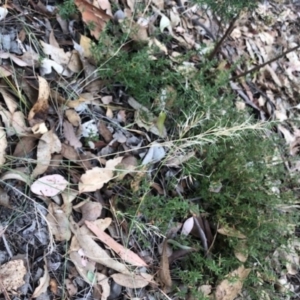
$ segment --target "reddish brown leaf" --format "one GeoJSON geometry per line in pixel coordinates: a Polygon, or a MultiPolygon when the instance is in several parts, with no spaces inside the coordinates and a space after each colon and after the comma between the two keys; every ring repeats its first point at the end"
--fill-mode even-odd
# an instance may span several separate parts
{"type": "Polygon", "coordinates": [[[104,10],[98,8],[94,6],[87,1],[83,0],[76,0],[74,1],[79,11],[81,12],[83,21],[88,25],[91,27],[91,34],[97,39],[99,39],[101,33],[105,27],[106,23],[113,18],[110,17],[112,16],[107,15],[104,10]]]}

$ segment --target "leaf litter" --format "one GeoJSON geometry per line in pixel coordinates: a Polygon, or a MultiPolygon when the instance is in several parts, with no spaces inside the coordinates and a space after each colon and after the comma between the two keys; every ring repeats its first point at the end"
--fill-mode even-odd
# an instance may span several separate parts
{"type": "MultiPolygon", "coordinates": [[[[25,32],[18,52],[14,52],[11,45],[4,47],[5,51],[0,53],[1,59],[5,61],[6,67],[1,66],[1,77],[10,81],[2,80],[0,111],[2,122],[0,130],[0,163],[3,168],[1,179],[9,189],[8,210],[11,202],[20,204],[25,198],[31,210],[27,219],[17,218],[13,226],[21,238],[14,243],[11,238],[5,248],[8,254],[12,245],[22,253],[28,253],[23,240],[32,248],[41,247],[34,259],[40,255],[45,257],[27,270],[23,260],[3,260],[0,271],[4,278],[0,288],[12,293],[25,284],[25,275],[32,272],[31,283],[34,288],[29,294],[32,298],[55,292],[47,290],[51,281],[59,283],[53,270],[49,270],[49,258],[60,266],[61,262],[54,254],[64,254],[60,242],[71,241],[69,258],[74,265],[67,265],[68,278],[63,279],[70,298],[86,287],[80,278],[93,288],[95,295],[102,299],[110,298],[114,286],[125,287],[130,295],[129,289],[143,289],[159,285],[167,294],[172,285],[171,268],[167,254],[168,238],[163,239],[161,257],[156,261],[159,272],[154,272],[144,260],[142,255],[147,249],[141,249],[137,242],[129,238],[126,221],[118,226],[119,233],[113,234],[117,219],[104,218],[106,208],[114,209],[113,185],[122,182],[126,175],[130,177],[132,190],[137,192],[143,179],[150,179],[149,174],[155,164],[160,163],[166,168],[181,170],[182,163],[196,155],[193,150],[186,154],[177,149],[172,156],[167,156],[174,144],[168,140],[165,111],[153,113],[131,96],[122,104],[115,94],[101,93],[101,83],[97,77],[91,75],[96,69],[91,58],[91,46],[94,38],[98,39],[110,21],[114,18],[124,33],[128,33],[133,41],[148,43],[152,50],[154,45],[174,63],[174,71],[180,72],[187,82],[196,65],[190,62],[176,63],[177,47],[208,51],[216,37],[218,25],[216,19],[212,21],[199,5],[186,10],[186,17],[180,14],[180,9],[172,4],[168,7],[163,1],[153,1],[153,5],[147,6],[152,17],[139,16],[135,19],[130,17],[135,11],[135,1],[129,1],[124,4],[125,9],[113,14],[111,1],[98,1],[76,0],[75,3],[85,24],[93,23],[90,37],[81,35],[78,41],[62,18],[52,12],[41,2],[37,4],[30,2],[37,23],[31,21],[40,49],[45,57],[40,61],[39,52],[25,32]],[[161,33],[168,32],[178,44],[171,48],[149,34],[156,27],[161,33]],[[52,16],[60,25],[61,31],[45,20],[43,16],[52,16]],[[19,160],[8,171],[4,168],[12,155],[19,160]],[[78,77],[81,72],[90,83],[83,86],[78,77]],[[201,16],[203,23],[191,22],[195,15],[201,16]],[[39,35],[46,26],[50,33],[44,36],[39,35]],[[22,93],[27,96],[22,106],[19,101],[22,93]],[[64,160],[54,160],[56,154],[61,154],[64,160]],[[197,36],[201,36],[204,45],[200,46],[197,36]],[[61,38],[60,34],[70,35],[68,39],[61,38]],[[16,148],[10,146],[18,139],[16,148]],[[131,121],[136,127],[127,127],[131,121]]],[[[244,102],[258,111],[262,119],[272,118],[281,122],[277,127],[289,147],[291,156],[296,157],[299,145],[299,130],[291,120],[297,116],[297,103],[293,102],[294,92],[298,93],[299,50],[287,54],[258,72],[251,83],[232,81],[232,87],[239,95],[242,101],[238,106],[240,110],[245,109],[244,102]],[[258,91],[261,95],[259,99],[254,98],[258,91]],[[282,91],[278,97],[278,86],[282,91]]],[[[277,52],[274,39],[279,38],[276,26],[281,22],[281,37],[284,48],[294,47],[292,27],[282,25],[285,21],[296,22],[298,15],[289,5],[280,16],[269,2],[260,3],[250,17],[258,21],[251,27],[245,25],[242,17],[230,34],[232,42],[225,45],[222,53],[229,63],[233,64],[242,54],[250,64],[238,66],[240,74],[274,57],[277,52]],[[269,16],[269,25],[262,22],[260,16],[269,16]]],[[[243,282],[252,271],[241,265],[215,287],[214,295],[216,299],[235,299],[242,290],[243,282]]],[[[288,274],[295,275],[299,266],[298,243],[291,241],[286,248],[278,248],[274,253],[273,260],[274,268],[281,272],[283,259],[288,274]]],[[[196,232],[207,252],[212,242],[210,229],[205,226],[205,218],[200,216],[187,218],[183,225],[181,233],[185,236],[196,232]]],[[[219,227],[218,234],[239,239],[239,244],[234,254],[241,263],[247,262],[247,237],[235,228],[219,227]]],[[[8,6],[0,9],[0,20],[5,19],[8,12],[14,15],[15,11],[8,6]]],[[[198,289],[207,295],[212,296],[211,285],[202,285],[198,289]]],[[[161,193],[165,193],[163,185],[156,182],[152,186],[161,193]]],[[[297,173],[296,161],[288,167],[291,174],[297,173]]],[[[23,11],[22,4],[14,4],[14,9],[23,11]]],[[[154,51],[149,51],[149,57],[156,59],[154,51]]],[[[19,19],[18,28],[23,28],[23,21],[19,19]]],[[[6,218],[9,212],[4,209],[2,213],[6,218]]],[[[226,65],[219,64],[220,70],[226,65]]],[[[14,25],[9,26],[12,33],[14,25]]]]}

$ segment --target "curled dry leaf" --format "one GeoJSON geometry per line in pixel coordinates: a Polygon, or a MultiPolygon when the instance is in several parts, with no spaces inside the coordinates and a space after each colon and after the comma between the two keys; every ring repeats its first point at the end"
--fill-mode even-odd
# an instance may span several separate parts
{"type": "Polygon", "coordinates": [[[117,273],[110,276],[118,284],[125,287],[134,289],[146,287],[151,281],[153,277],[152,275],[145,273],[140,274],[142,275],[138,275],[130,274],[132,275],[124,274],[117,273]]]}
{"type": "MultiPolygon", "coordinates": [[[[0,166],[1,166],[5,163],[6,159],[5,157],[6,155],[7,141],[5,132],[3,128],[1,126],[0,129],[0,166]]],[[[0,121],[0,126],[2,125],[0,121]]]]}
{"type": "Polygon", "coordinates": [[[13,179],[19,180],[23,182],[24,182],[29,185],[30,183],[30,176],[27,174],[26,174],[28,170],[26,169],[28,168],[18,168],[11,170],[4,173],[1,177],[2,180],[6,180],[13,179]]]}
{"type": "Polygon", "coordinates": [[[65,180],[64,177],[58,174],[53,174],[55,175],[48,175],[40,178],[34,182],[31,186],[31,191],[37,195],[50,197],[55,196],[63,191],[64,191],[68,184],[68,181],[65,180]]]}
{"type": "Polygon", "coordinates": [[[28,117],[28,119],[30,126],[34,126],[34,125],[42,123],[46,120],[49,108],[48,99],[50,95],[50,88],[48,82],[43,78],[39,76],[38,78],[39,84],[39,90],[38,99],[30,111],[28,117]]]}
{"type": "Polygon", "coordinates": [[[101,292],[102,290],[101,296],[101,300],[105,300],[109,297],[111,293],[110,288],[109,278],[103,274],[99,273],[97,273],[96,276],[97,285],[101,286],[101,292]]]}
{"type": "Polygon", "coordinates": [[[102,249],[92,238],[91,236],[87,235],[86,235],[85,231],[81,231],[81,229],[70,217],[70,226],[72,231],[76,237],[80,246],[83,250],[85,254],[85,256],[92,260],[110,268],[118,272],[125,274],[130,274],[130,273],[126,266],[123,264],[112,258],[107,254],[106,250],[102,249]]]}
{"type": "Polygon", "coordinates": [[[47,218],[48,222],[48,226],[50,227],[50,232],[54,235],[56,240],[59,241],[67,241],[70,239],[71,235],[71,231],[70,231],[68,218],[65,214],[61,207],[59,206],[55,203],[51,202],[49,205],[48,210],[49,212],[46,218],[47,218]]]}
{"type": "Polygon", "coordinates": [[[36,298],[45,292],[46,292],[49,286],[50,280],[50,278],[47,266],[47,262],[45,261],[44,273],[42,277],[40,278],[38,288],[37,286],[32,296],[32,298],[36,298]]]}
{"type": "Polygon", "coordinates": [[[140,266],[138,267],[147,266],[147,264],[136,254],[130,250],[125,248],[124,246],[118,243],[112,238],[107,234],[91,222],[87,221],[85,221],[86,226],[105,244],[108,246],[121,257],[121,259],[128,263],[129,263],[134,266],[140,266]]]}
{"type": "Polygon", "coordinates": [[[241,291],[243,286],[243,282],[248,276],[251,270],[252,269],[246,269],[242,266],[227,275],[228,279],[223,280],[217,287],[216,289],[215,296],[216,300],[234,300],[238,295],[241,291]]]}
{"type": "Polygon", "coordinates": [[[8,262],[8,263],[1,265],[0,269],[1,283],[0,288],[0,292],[2,292],[5,290],[13,293],[17,293],[18,288],[22,286],[25,282],[23,278],[27,271],[24,265],[24,261],[20,259],[16,260],[13,260],[8,262]]]}
{"type": "Polygon", "coordinates": [[[59,139],[56,134],[54,134],[52,130],[43,134],[38,144],[37,153],[37,165],[35,168],[32,173],[32,177],[34,178],[41,174],[43,174],[47,169],[50,163],[51,158],[51,154],[56,153],[54,152],[59,153],[61,150],[61,143],[59,139]]]}

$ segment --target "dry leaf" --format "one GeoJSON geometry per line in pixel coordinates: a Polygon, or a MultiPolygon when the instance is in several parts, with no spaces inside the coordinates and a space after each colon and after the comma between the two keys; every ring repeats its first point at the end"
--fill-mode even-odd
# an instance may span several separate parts
{"type": "Polygon", "coordinates": [[[6,105],[10,113],[13,114],[16,110],[18,107],[18,105],[14,97],[5,89],[0,87],[0,92],[2,95],[4,99],[6,105]]]}
{"type": "Polygon", "coordinates": [[[52,60],[56,62],[58,64],[64,66],[62,67],[67,66],[71,71],[76,73],[81,71],[82,67],[82,63],[81,62],[78,54],[77,51],[68,52],[64,52],[64,50],[60,48],[46,43],[42,41],[40,41],[44,53],[51,56],[52,60]]]}
{"type": "Polygon", "coordinates": [[[73,126],[67,121],[64,121],[63,124],[64,131],[64,135],[67,140],[71,146],[73,146],[76,150],[76,148],[80,148],[82,147],[82,143],[80,142],[78,138],[75,134],[73,126]]]}
{"type": "Polygon", "coordinates": [[[42,294],[47,291],[50,281],[50,277],[48,272],[47,263],[46,261],[45,263],[44,273],[43,275],[40,279],[39,282],[39,286],[37,287],[36,288],[32,296],[32,298],[36,298],[42,294]]]}
{"type": "Polygon", "coordinates": [[[97,7],[102,9],[102,10],[106,11],[106,14],[112,16],[111,6],[109,1],[107,0],[94,0],[94,5],[97,7]],[[98,5],[96,6],[96,2],[98,5]]]}
{"type": "Polygon", "coordinates": [[[112,141],[113,137],[111,132],[107,127],[104,122],[100,120],[99,123],[98,127],[100,135],[102,136],[105,141],[106,142],[108,143],[112,141]]]}
{"type": "Polygon", "coordinates": [[[36,137],[29,136],[27,137],[21,137],[18,143],[17,144],[13,154],[14,157],[19,157],[24,158],[36,147],[36,143],[37,139],[36,137]]]}
{"type": "Polygon", "coordinates": [[[234,249],[234,253],[236,258],[243,263],[247,261],[248,257],[248,249],[247,245],[246,240],[239,240],[237,244],[234,249]]]}
{"type": "Polygon", "coordinates": [[[84,57],[90,58],[92,55],[90,50],[91,48],[91,41],[92,43],[91,39],[83,35],[81,35],[80,38],[80,45],[83,49],[83,53],[84,57]]]}
{"type": "Polygon", "coordinates": [[[124,157],[119,157],[114,159],[110,160],[107,161],[106,166],[105,168],[95,167],[93,169],[86,171],[86,173],[81,176],[80,181],[78,185],[79,191],[79,193],[96,191],[97,189],[101,189],[105,183],[109,182],[113,177],[113,171],[118,163],[120,163],[123,158],[124,157]]]}
{"type": "Polygon", "coordinates": [[[23,60],[11,53],[5,52],[0,52],[0,58],[5,59],[10,59],[19,66],[21,67],[25,67],[29,65],[23,60]]]}
{"type": "Polygon", "coordinates": [[[107,300],[107,299],[110,295],[111,294],[110,289],[110,285],[109,278],[103,274],[99,273],[97,273],[96,276],[96,280],[98,285],[101,286],[101,300],[107,300]]]}
{"type": "Polygon", "coordinates": [[[130,274],[129,270],[127,269],[125,265],[112,258],[107,254],[106,250],[102,249],[92,238],[83,231],[82,233],[81,230],[73,220],[71,218],[70,223],[71,229],[74,234],[76,237],[80,246],[84,251],[86,257],[90,258],[92,260],[101,264],[118,272],[126,274],[130,274]]]}
{"type": "Polygon", "coordinates": [[[78,291],[77,285],[75,286],[72,280],[67,278],[65,280],[65,286],[68,293],[69,297],[73,297],[78,291]]]}
{"type": "Polygon", "coordinates": [[[55,175],[48,175],[40,178],[34,182],[31,186],[31,191],[36,194],[41,196],[45,196],[52,197],[62,192],[67,187],[68,183],[69,182],[64,179],[64,177],[58,174],[53,174],[55,175]]]}
{"type": "Polygon", "coordinates": [[[19,180],[24,182],[28,185],[30,185],[30,177],[26,173],[28,170],[25,168],[15,168],[15,169],[8,171],[3,174],[1,178],[3,180],[14,179],[19,180]]]}
{"type": "Polygon", "coordinates": [[[38,144],[37,151],[37,165],[35,168],[32,173],[32,177],[34,178],[41,174],[43,174],[47,169],[50,163],[52,153],[59,153],[61,150],[61,143],[56,134],[54,134],[52,130],[51,130],[42,135],[38,144]]]}
{"type": "Polygon", "coordinates": [[[92,35],[98,40],[102,31],[103,31],[105,27],[107,22],[112,19],[109,15],[106,14],[104,10],[97,8],[91,4],[87,1],[83,0],[76,0],[74,1],[79,11],[81,12],[83,21],[85,22],[88,27],[92,22],[93,26],[90,30],[92,35]]]}
{"type": "Polygon", "coordinates": [[[1,293],[5,290],[13,293],[17,293],[18,288],[22,286],[25,282],[23,278],[27,271],[24,265],[24,261],[20,259],[16,260],[12,260],[5,264],[1,265],[0,270],[1,283],[0,288],[1,293]]]}
{"type": "Polygon", "coordinates": [[[78,223],[79,226],[83,225],[85,221],[94,221],[100,217],[102,210],[102,206],[101,204],[97,202],[93,202],[88,200],[89,201],[84,202],[83,205],[76,206],[72,207],[76,210],[77,207],[80,212],[81,212],[82,216],[81,220],[78,223]]]}
{"type": "Polygon", "coordinates": [[[50,290],[53,294],[57,295],[58,293],[58,281],[57,283],[56,279],[52,278],[50,280],[49,287],[50,285],[50,290]]]}
{"type": "Polygon", "coordinates": [[[18,135],[22,135],[27,134],[25,119],[24,114],[20,111],[16,111],[12,113],[6,110],[0,105],[0,114],[5,125],[6,131],[7,136],[12,136],[16,134],[18,135]]]}
{"type": "Polygon", "coordinates": [[[49,205],[48,210],[49,212],[46,218],[47,218],[49,228],[50,232],[54,235],[56,240],[59,241],[68,241],[71,237],[71,231],[70,231],[68,218],[65,214],[61,207],[59,206],[55,203],[51,202],[49,205]]]}
{"type": "Polygon", "coordinates": [[[49,105],[48,103],[48,99],[50,95],[50,88],[48,82],[43,78],[39,76],[38,78],[39,84],[39,90],[38,99],[30,111],[28,116],[28,120],[31,127],[37,124],[43,123],[46,120],[48,112],[49,105]]]}
{"type": "Polygon", "coordinates": [[[146,287],[151,281],[153,277],[152,275],[145,273],[140,274],[142,275],[136,275],[132,274],[132,275],[116,273],[116,274],[111,275],[111,278],[118,284],[125,287],[134,289],[146,287]]]}
{"type": "Polygon", "coordinates": [[[160,131],[157,127],[156,121],[157,119],[147,108],[143,106],[139,103],[133,98],[129,97],[128,101],[129,105],[133,107],[136,111],[135,112],[135,121],[138,126],[144,128],[154,134],[164,138],[165,137],[167,136],[167,132],[165,126],[162,126],[162,128],[160,131]]]}
{"type": "Polygon", "coordinates": [[[237,238],[241,239],[245,239],[246,237],[246,236],[236,229],[235,228],[223,227],[224,228],[220,228],[216,231],[219,231],[217,232],[223,235],[237,238]]]}
{"type": "Polygon", "coordinates": [[[147,264],[136,254],[130,250],[125,248],[124,246],[116,242],[116,241],[103,231],[98,228],[97,226],[92,223],[88,221],[85,221],[86,226],[105,244],[110,247],[113,251],[117,253],[120,257],[122,259],[126,262],[131,264],[132,265],[141,267],[143,266],[147,266],[147,264]]]}
{"type": "Polygon", "coordinates": [[[65,112],[66,116],[68,120],[73,126],[78,127],[81,123],[81,119],[78,113],[73,109],[67,109],[65,112]]]}
{"type": "Polygon", "coordinates": [[[239,267],[239,268],[232,272],[227,275],[228,279],[223,280],[217,287],[216,290],[215,294],[216,300],[234,300],[238,295],[241,291],[243,286],[243,282],[247,277],[252,269],[245,269],[244,266],[239,267]]]}
{"type": "Polygon", "coordinates": [[[161,257],[160,264],[159,277],[163,285],[165,290],[170,288],[172,285],[172,280],[170,275],[169,262],[167,252],[167,239],[165,239],[163,243],[163,249],[161,257]]]}
{"type": "Polygon", "coordinates": [[[52,29],[49,36],[49,41],[50,45],[54,46],[52,47],[60,48],[58,43],[55,37],[53,29],[52,29]]]}
{"type": "Polygon", "coordinates": [[[50,59],[44,57],[40,64],[40,74],[43,75],[51,74],[52,72],[52,67],[58,74],[62,74],[63,76],[70,77],[73,75],[73,72],[67,68],[50,59]]]}
{"type": "Polygon", "coordinates": [[[88,273],[94,273],[95,269],[95,262],[91,260],[90,260],[86,257],[85,252],[81,249],[77,250],[79,251],[74,251],[70,252],[69,256],[71,261],[73,262],[78,272],[82,278],[84,280],[88,283],[91,284],[91,283],[95,284],[95,280],[93,283],[90,279],[89,280],[88,273]]]}
{"type": "MultiPolygon", "coordinates": [[[[6,153],[7,143],[6,134],[2,127],[0,127],[0,166],[1,166],[5,163],[6,159],[6,157],[5,159],[6,153]]],[[[0,121],[0,126],[2,125],[0,121]]]]}

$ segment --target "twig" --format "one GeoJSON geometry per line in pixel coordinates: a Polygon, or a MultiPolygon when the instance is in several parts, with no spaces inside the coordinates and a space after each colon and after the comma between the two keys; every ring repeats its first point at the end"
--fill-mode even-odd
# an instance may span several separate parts
{"type": "Polygon", "coordinates": [[[237,14],[237,15],[230,23],[230,24],[225,33],[216,45],[211,53],[209,54],[208,59],[211,60],[213,59],[219,50],[223,43],[225,39],[229,36],[232,31],[236,21],[239,17],[239,14],[237,14]]]}
{"type": "Polygon", "coordinates": [[[296,50],[299,48],[300,48],[300,45],[298,45],[294,47],[285,51],[281,54],[270,60],[264,63],[253,68],[238,75],[232,77],[230,80],[235,80],[248,74],[258,70],[271,63],[281,58],[287,54],[296,50]]]}

